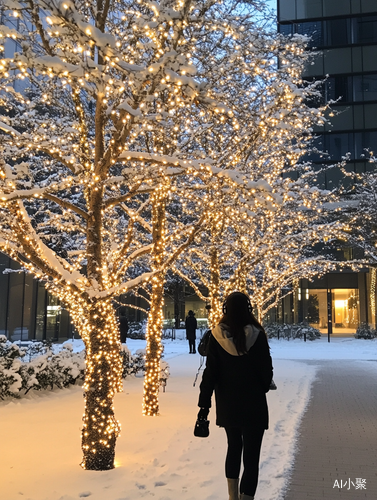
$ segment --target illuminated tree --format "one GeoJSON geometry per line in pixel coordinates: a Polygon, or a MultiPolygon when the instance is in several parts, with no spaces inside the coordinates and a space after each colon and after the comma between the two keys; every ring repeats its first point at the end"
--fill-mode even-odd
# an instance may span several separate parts
{"type": "Polygon", "coordinates": [[[346,164],[343,170],[344,176],[348,181],[339,189],[342,201],[339,207],[341,217],[349,222],[352,230],[349,236],[349,244],[353,246],[362,249],[364,263],[369,264],[374,267],[377,263],[377,227],[376,223],[377,211],[377,174],[376,170],[377,164],[377,159],[371,150],[369,153],[369,163],[366,173],[361,173],[349,172],[346,164]]]}
{"type": "MultiPolygon", "coordinates": [[[[236,151],[245,147],[236,138],[243,125],[236,116],[247,109],[236,94],[242,85],[248,85],[248,72],[258,73],[269,64],[262,59],[264,43],[268,38],[275,58],[279,49],[268,35],[260,35],[253,19],[258,2],[219,4],[212,2],[171,1],[153,2],[116,1],[0,0],[0,9],[10,18],[17,18],[17,23],[0,26],[0,36],[18,43],[14,55],[1,60],[1,167],[1,207],[0,248],[38,278],[69,307],[75,324],[85,343],[87,356],[85,389],[86,403],[82,436],[83,468],[103,471],[114,466],[115,445],[120,426],[114,416],[113,397],[121,388],[121,368],[118,333],[112,298],[151,281],[152,295],[148,332],[145,414],[156,414],[156,375],[159,364],[163,273],[191,242],[211,213],[212,208],[205,197],[199,213],[183,227],[167,232],[165,211],[170,194],[175,188],[184,190],[192,178],[192,189],[224,170],[236,168],[236,151]],[[258,56],[251,54],[254,41],[258,56]],[[238,36],[243,50],[238,55],[238,36]],[[232,78],[241,85],[232,87],[232,78]],[[174,179],[182,177],[178,186],[174,179]],[[239,62],[244,57],[246,66],[239,62]]],[[[230,173],[228,180],[243,185],[247,179],[239,177],[235,182],[230,173]]],[[[296,47],[284,50],[293,61],[296,47]]],[[[260,124],[261,134],[265,133],[265,124],[260,124]]]]}
{"type": "Polygon", "coordinates": [[[223,299],[230,291],[240,290],[250,294],[259,318],[261,321],[269,309],[276,306],[288,288],[293,291],[292,284],[302,278],[310,278],[338,268],[342,263],[336,262],[330,252],[332,242],[348,238],[349,227],[347,223],[337,221],[336,197],[332,193],[310,188],[306,183],[307,179],[301,178],[295,182],[289,179],[278,180],[274,190],[275,197],[278,191],[283,200],[270,211],[261,202],[245,217],[247,209],[238,198],[231,207],[228,203],[225,214],[215,214],[216,221],[221,220],[209,234],[201,233],[201,239],[196,238],[196,242],[174,265],[177,273],[188,281],[200,297],[211,304],[210,324],[215,324],[221,316],[221,307],[223,299]],[[207,298],[198,285],[203,285],[210,291],[207,298]],[[312,247],[322,245],[321,252],[312,247]]]}

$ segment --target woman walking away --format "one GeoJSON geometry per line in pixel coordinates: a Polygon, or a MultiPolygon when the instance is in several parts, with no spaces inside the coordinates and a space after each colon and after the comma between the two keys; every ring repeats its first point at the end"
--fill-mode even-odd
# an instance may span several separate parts
{"type": "Polygon", "coordinates": [[[233,292],[227,298],[223,306],[223,316],[219,324],[213,329],[209,342],[206,365],[200,387],[198,420],[207,420],[213,391],[215,392],[216,410],[216,424],[225,429],[228,445],[225,464],[225,471],[228,484],[229,500],[250,500],[254,499],[258,481],[260,452],[264,430],[268,428],[268,410],[266,397],[273,375],[272,361],[265,332],[252,313],[252,307],[248,296],[240,292],[233,292]],[[239,490],[238,486],[242,455],[243,457],[243,471],[239,490]]]}
{"type": "Polygon", "coordinates": [[[191,353],[195,354],[196,352],[196,337],[197,321],[195,317],[195,313],[191,310],[190,310],[187,317],[186,318],[185,323],[186,333],[186,337],[189,343],[189,347],[190,351],[189,353],[191,353]]]}

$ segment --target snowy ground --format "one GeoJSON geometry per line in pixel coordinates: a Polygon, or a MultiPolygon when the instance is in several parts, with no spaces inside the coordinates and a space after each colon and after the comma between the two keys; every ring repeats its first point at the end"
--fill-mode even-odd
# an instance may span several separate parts
{"type": "MultiPolygon", "coordinates": [[[[84,471],[78,465],[81,457],[80,442],[81,417],[84,403],[80,387],[41,393],[34,393],[21,400],[0,403],[1,424],[0,431],[0,468],[2,475],[0,486],[0,499],[5,500],[72,500],[82,498],[93,500],[136,500],[140,499],[169,500],[227,500],[224,474],[225,432],[214,425],[214,410],[210,414],[210,435],[208,439],[199,439],[192,436],[197,410],[198,387],[192,387],[200,356],[188,355],[186,341],[181,340],[165,342],[165,359],[169,361],[171,374],[165,393],[161,393],[160,402],[161,415],[155,419],[141,416],[143,377],[129,377],[124,384],[124,392],[115,397],[116,414],[122,425],[122,433],[117,445],[117,468],[107,472],[84,471]]],[[[270,425],[263,442],[259,486],[255,500],[279,500],[293,460],[296,430],[310,395],[310,387],[316,373],[316,364],[304,360],[347,359],[371,360],[376,360],[377,341],[336,338],[329,345],[326,338],[314,342],[271,340],[270,344],[278,390],[269,393],[270,425]]],[[[144,346],[144,342],[128,340],[128,346],[132,352],[144,346]]],[[[80,342],[75,342],[75,348],[80,349],[80,342]]]]}

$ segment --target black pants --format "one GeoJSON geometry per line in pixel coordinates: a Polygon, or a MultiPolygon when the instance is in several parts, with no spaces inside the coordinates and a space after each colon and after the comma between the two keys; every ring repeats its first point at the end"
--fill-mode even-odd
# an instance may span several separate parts
{"type": "Polygon", "coordinates": [[[260,452],[264,431],[264,429],[251,427],[240,428],[236,427],[226,427],[225,430],[227,435],[228,445],[225,466],[226,477],[234,479],[240,477],[241,457],[243,453],[243,462],[244,468],[240,484],[240,493],[251,496],[255,495],[258,481],[260,452]]]}
{"type": "Polygon", "coordinates": [[[190,351],[190,353],[196,353],[196,346],[195,339],[188,339],[190,351]]]}

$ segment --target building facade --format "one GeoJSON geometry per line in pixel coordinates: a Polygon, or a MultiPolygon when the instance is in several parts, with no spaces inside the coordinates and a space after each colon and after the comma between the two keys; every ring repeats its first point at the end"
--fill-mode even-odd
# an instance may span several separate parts
{"type": "MultiPolygon", "coordinates": [[[[309,47],[318,53],[304,73],[304,78],[310,80],[324,80],[322,87],[322,102],[336,101],[332,106],[331,123],[316,131],[316,145],[319,151],[309,157],[320,167],[337,163],[349,152],[350,158],[347,169],[360,173],[365,172],[372,167],[368,160],[370,152],[377,153],[377,0],[278,0],[278,31],[286,35],[302,34],[310,37],[309,47]]],[[[329,330],[333,335],[354,333],[360,323],[367,323],[376,327],[375,300],[375,285],[376,275],[374,269],[365,269],[360,273],[346,272],[329,274],[312,282],[302,280],[295,294],[283,300],[279,310],[275,311],[276,320],[292,322],[305,320],[317,327],[324,333],[329,330]]],[[[317,178],[322,188],[331,189],[345,181],[339,169],[333,167],[324,170],[317,178]]],[[[361,256],[355,248],[339,248],[342,260],[357,258],[361,256]]]]}
{"type": "Polygon", "coordinates": [[[68,311],[61,305],[58,299],[49,293],[41,282],[33,278],[31,274],[22,271],[19,264],[0,252],[0,335],[4,335],[13,342],[20,341],[53,339],[57,341],[72,338],[74,334],[68,311]]]}

